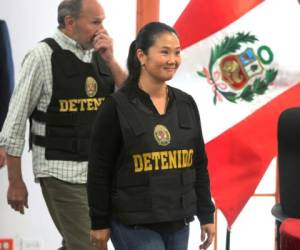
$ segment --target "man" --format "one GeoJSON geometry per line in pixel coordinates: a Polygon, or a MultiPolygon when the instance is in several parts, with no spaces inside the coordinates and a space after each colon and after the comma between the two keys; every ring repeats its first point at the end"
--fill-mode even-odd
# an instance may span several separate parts
{"type": "Polygon", "coordinates": [[[87,163],[89,145],[88,141],[92,123],[95,117],[97,110],[106,96],[113,92],[114,87],[113,82],[119,87],[125,78],[125,74],[114,59],[111,39],[103,27],[103,21],[105,17],[103,7],[95,0],[63,0],[58,7],[58,20],[59,26],[52,39],[45,39],[26,55],[21,70],[18,84],[11,102],[7,118],[0,136],[0,146],[4,146],[7,153],[7,160],[9,184],[7,196],[8,204],[15,210],[23,214],[28,204],[27,200],[28,194],[21,172],[21,157],[24,146],[26,121],[30,116],[31,126],[31,140],[33,157],[33,170],[36,180],[40,182],[44,198],[53,221],[63,238],[63,246],[59,249],[84,250],[95,249],[90,243],[89,236],[90,225],[86,193],[87,163]]]}
{"type": "MultiPolygon", "coordinates": [[[[10,40],[7,26],[5,20],[0,20],[0,131],[1,131],[7,112],[10,98],[13,90],[14,84],[14,70],[11,49],[10,40]]],[[[6,158],[4,149],[0,147],[0,168],[4,167],[5,162],[5,158],[6,158]]]]}

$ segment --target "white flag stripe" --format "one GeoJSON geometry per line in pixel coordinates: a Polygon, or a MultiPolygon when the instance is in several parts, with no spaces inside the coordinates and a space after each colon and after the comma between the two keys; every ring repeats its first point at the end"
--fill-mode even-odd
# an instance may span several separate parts
{"type": "MultiPolygon", "coordinates": [[[[183,62],[176,77],[170,84],[176,86],[192,94],[198,104],[201,116],[205,140],[209,141],[237,123],[268,102],[286,90],[294,84],[300,81],[300,61],[297,55],[300,55],[300,34],[296,28],[298,23],[300,23],[300,7],[297,1],[293,0],[267,0],[257,6],[235,22],[225,28],[205,39],[183,50],[182,54],[183,58],[183,62]],[[232,36],[238,32],[249,32],[257,37],[258,41],[253,44],[245,44],[243,48],[249,47],[253,47],[256,54],[258,46],[266,45],[271,48],[274,55],[274,61],[268,66],[278,70],[278,74],[276,78],[274,86],[270,86],[265,94],[254,97],[252,102],[241,101],[236,104],[230,102],[225,99],[215,105],[213,103],[213,86],[204,78],[197,75],[196,71],[201,71],[203,67],[208,67],[211,49],[216,45],[220,43],[225,36],[232,36]]],[[[219,78],[218,83],[223,81],[219,78]]]]}

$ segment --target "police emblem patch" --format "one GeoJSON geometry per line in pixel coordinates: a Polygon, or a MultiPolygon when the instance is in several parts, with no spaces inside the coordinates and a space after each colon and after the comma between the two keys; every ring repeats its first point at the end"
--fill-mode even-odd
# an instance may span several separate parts
{"type": "Polygon", "coordinates": [[[98,86],[97,81],[92,77],[90,76],[86,78],[85,85],[85,90],[88,97],[94,97],[96,94],[98,90],[98,86]]]}
{"type": "Polygon", "coordinates": [[[166,145],[170,144],[171,138],[170,134],[168,130],[165,126],[159,124],[154,127],[154,137],[158,144],[162,146],[166,146],[166,145]]]}

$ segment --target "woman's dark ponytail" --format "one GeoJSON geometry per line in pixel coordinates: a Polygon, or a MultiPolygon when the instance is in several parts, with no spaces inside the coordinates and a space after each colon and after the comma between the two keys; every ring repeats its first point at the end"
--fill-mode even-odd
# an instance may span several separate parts
{"type": "Polygon", "coordinates": [[[125,84],[137,84],[140,76],[141,70],[141,66],[139,61],[136,55],[136,49],[137,51],[136,44],[136,40],[134,40],[131,44],[129,50],[127,61],[128,75],[127,79],[125,80],[125,84]]]}

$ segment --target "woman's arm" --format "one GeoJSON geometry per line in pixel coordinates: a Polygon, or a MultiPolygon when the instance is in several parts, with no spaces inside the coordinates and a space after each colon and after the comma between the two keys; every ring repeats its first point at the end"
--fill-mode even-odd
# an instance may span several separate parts
{"type": "Polygon", "coordinates": [[[196,103],[192,99],[192,107],[195,113],[197,121],[196,121],[198,128],[198,144],[195,150],[195,159],[194,163],[196,171],[196,181],[197,205],[197,215],[201,225],[201,233],[200,238],[202,243],[200,244],[199,249],[207,250],[212,243],[215,236],[215,226],[213,223],[214,219],[213,217],[215,209],[214,205],[211,199],[210,184],[207,166],[208,162],[207,156],[205,150],[205,146],[202,133],[200,118],[198,110],[196,103]]]}
{"type": "Polygon", "coordinates": [[[197,205],[198,213],[198,219],[202,225],[207,224],[213,223],[213,216],[215,209],[214,205],[211,199],[210,183],[207,166],[208,162],[207,156],[205,150],[205,146],[202,133],[200,118],[197,106],[194,100],[192,98],[192,108],[194,112],[196,117],[196,121],[198,128],[198,144],[195,149],[194,165],[196,172],[196,191],[198,199],[197,205]]]}
{"type": "Polygon", "coordinates": [[[87,185],[88,199],[90,209],[91,225],[93,230],[100,229],[110,228],[111,216],[111,206],[110,199],[112,179],[116,161],[117,160],[122,143],[122,137],[115,101],[109,96],[100,108],[95,121],[91,138],[91,145],[89,157],[87,185]]]}

